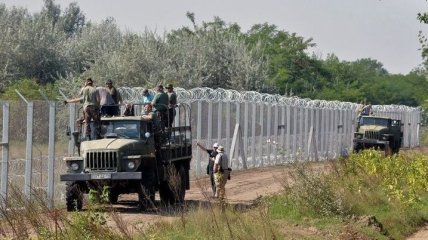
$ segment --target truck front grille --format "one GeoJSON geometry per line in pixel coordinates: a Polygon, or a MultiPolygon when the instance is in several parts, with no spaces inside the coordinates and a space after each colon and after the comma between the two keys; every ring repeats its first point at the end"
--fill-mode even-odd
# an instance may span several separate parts
{"type": "Polygon", "coordinates": [[[117,169],[118,161],[118,152],[112,151],[101,151],[99,152],[87,152],[86,157],[86,168],[97,171],[98,170],[115,170],[117,169]]]}
{"type": "Polygon", "coordinates": [[[370,139],[379,139],[380,135],[378,131],[365,131],[365,138],[370,139]]]}

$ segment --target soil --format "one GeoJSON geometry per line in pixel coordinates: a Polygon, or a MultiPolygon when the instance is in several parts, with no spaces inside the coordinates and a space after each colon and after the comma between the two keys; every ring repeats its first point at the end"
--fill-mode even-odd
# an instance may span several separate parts
{"type": "MultiPolygon", "coordinates": [[[[284,165],[268,167],[253,169],[242,171],[233,171],[231,175],[231,180],[227,181],[226,188],[227,202],[236,208],[248,208],[257,198],[282,191],[281,183],[287,169],[284,165]]],[[[172,208],[161,207],[159,197],[157,194],[155,203],[156,207],[153,211],[141,212],[137,209],[137,194],[128,194],[126,195],[120,195],[118,203],[113,205],[113,208],[128,226],[133,226],[131,230],[141,230],[152,224],[162,220],[169,221],[177,219],[179,214],[176,207],[172,208]]],[[[189,207],[209,204],[216,201],[212,196],[211,186],[208,176],[191,180],[191,189],[186,191],[185,206],[189,207]]],[[[113,220],[109,220],[108,224],[117,225],[113,220]]]]}

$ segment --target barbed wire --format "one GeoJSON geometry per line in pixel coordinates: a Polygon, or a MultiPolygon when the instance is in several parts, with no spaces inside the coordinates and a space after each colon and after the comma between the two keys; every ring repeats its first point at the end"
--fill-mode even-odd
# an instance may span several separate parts
{"type": "MultiPolygon", "coordinates": [[[[261,93],[253,91],[240,91],[220,88],[216,89],[201,87],[188,90],[181,88],[174,88],[180,102],[190,103],[196,101],[227,102],[234,102],[243,103],[247,102],[252,103],[262,103],[274,105],[284,105],[311,108],[338,109],[357,111],[361,105],[357,103],[321,100],[315,100],[307,98],[301,98],[294,96],[283,96],[276,94],[261,93]]],[[[122,95],[123,101],[134,103],[139,103],[143,96],[143,92],[144,88],[138,87],[132,88],[126,87],[122,87],[118,89],[122,95]]],[[[373,105],[372,107],[374,111],[381,112],[410,112],[414,111],[418,112],[422,111],[420,107],[411,107],[403,105],[373,105]]],[[[155,89],[148,89],[150,93],[154,95],[156,93],[155,89]]]]}

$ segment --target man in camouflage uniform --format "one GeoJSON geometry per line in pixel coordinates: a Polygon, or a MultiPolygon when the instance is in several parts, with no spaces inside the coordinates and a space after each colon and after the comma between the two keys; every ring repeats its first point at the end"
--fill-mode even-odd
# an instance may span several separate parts
{"type": "Polygon", "coordinates": [[[229,170],[229,161],[228,157],[224,152],[224,147],[222,146],[218,146],[217,151],[218,153],[215,158],[214,165],[214,178],[216,186],[216,192],[215,197],[217,197],[221,200],[225,200],[225,186],[228,179],[230,173],[229,170]]]}
{"type": "Polygon", "coordinates": [[[91,78],[88,78],[85,83],[85,87],[82,88],[80,92],[80,97],[73,99],[64,101],[67,103],[75,103],[79,102],[83,103],[83,109],[84,117],[86,128],[85,136],[87,140],[91,140],[91,130],[90,126],[91,118],[94,122],[96,131],[96,135],[95,133],[96,138],[100,138],[101,123],[100,118],[100,108],[99,110],[100,102],[100,97],[98,91],[93,86],[93,82],[91,78]]]}

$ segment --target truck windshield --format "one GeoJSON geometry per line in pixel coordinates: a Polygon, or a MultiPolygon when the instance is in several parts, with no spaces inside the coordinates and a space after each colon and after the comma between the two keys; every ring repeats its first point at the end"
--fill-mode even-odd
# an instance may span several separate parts
{"type": "Polygon", "coordinates": [[[117,134],[117,137],[122,138],[140,138],[140,122],[138,121],[104,121],[102,122],[101,133],[101,137],[104,137],[103,138],[107,135],[112,135],[117,134]]]}
{"type": "Polygon", "coordinates": [[[388,126],[388,119],[380,118],[372,118],[362,117],[360,121],[360,125],[373,125],[388,126]]]}

